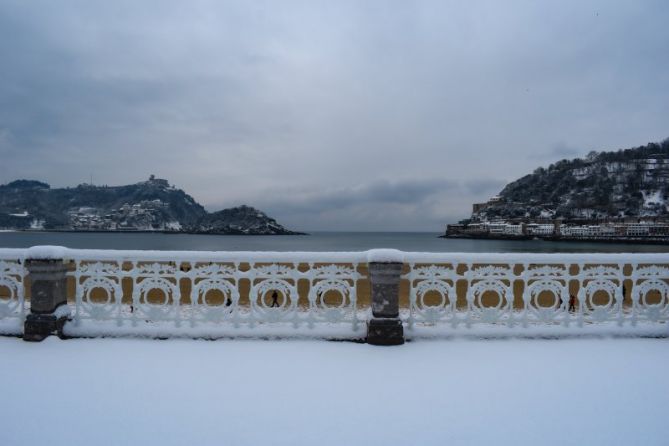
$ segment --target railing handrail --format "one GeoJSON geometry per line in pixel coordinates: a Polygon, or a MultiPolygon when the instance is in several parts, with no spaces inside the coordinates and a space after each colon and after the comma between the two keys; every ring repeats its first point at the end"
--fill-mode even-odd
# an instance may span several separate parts
{"type": "Polygon", "coordinates": [[[392,262],[406,263],[479,264],[484,263],[507,264],[630,264],[669,263],[669,252],[665,253],[501,253],[479,252],[407,252],[391,249],[375,249],[364,251],[284,251],[182,251],[90,249],[74,249],[58,246],[34,246],[30,248],[0,248],[0,258],[24,258],[113,261],[129,261],[134,260],[151,261],[220,262],[256,262],[317,263],[322,262],[343,263],[392,262]]]}

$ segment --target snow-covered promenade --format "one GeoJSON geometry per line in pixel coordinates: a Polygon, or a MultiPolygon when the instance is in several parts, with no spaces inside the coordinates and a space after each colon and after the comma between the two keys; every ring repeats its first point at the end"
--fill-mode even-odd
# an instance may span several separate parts
{"type": "Polygon", "coordinates": [[[61,341],[53,337],[36,344],[0,337],[3,364],[0,368],[0,444],[16,446],[41,444],[64,445],[335,445],[413,444],[418,445],[506,444],[521,445],[666,445],[669,438],[666,410],[669,405],[669,344],[666,339],[483,340],[419,341],[396,347],[377,347],[361,344],[314,341],[223,341],[110,339],[61,341]],[[45,374],[43,367],[45,357],[53,367],[45,374]]]}

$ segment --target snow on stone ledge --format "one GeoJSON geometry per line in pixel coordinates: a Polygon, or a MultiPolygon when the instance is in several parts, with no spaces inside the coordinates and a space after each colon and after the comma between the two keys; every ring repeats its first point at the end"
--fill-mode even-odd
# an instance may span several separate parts
{"type": "Polygon", "coordinates": [[[367,252],[367,261],[371,263],[372,262],[381,262],[388,263],[392,262],[399,263],[404,263],[404,252],[394,249],[373,249],[368,251],[367,252]]]}
{"type": "Polygon", "coordinates": [[[43,245],[45,246],[34,246],[27,249],[25,254],[26,258],[39,259],[62,259],[68,257],[69,249],[65,247],[61,246],[43,245]]]}

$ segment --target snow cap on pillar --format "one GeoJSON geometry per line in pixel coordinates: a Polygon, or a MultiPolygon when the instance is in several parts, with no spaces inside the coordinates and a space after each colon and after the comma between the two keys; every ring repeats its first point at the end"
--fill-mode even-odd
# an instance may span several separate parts
{"type": "Polygon", "coordinates": [[[372,249],[367,252],[367,259],[369,263],[375,262],[384,263],[404,263],[404,252],[394,249],[372,249]]]}

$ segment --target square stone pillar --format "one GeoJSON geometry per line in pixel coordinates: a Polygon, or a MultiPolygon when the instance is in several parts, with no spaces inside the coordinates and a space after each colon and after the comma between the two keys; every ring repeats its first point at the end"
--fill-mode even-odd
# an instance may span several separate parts
{"type": "Polygon", "coordinates": [[[31,296],[30,301],[30,312],[25,319],[23,340],[28,341],[41,341],[48,336],[55,333],[62,337],[62,328],[70,314],[67,304],[67,269],[62,259],[26,259],[26,266],[30,283],[31,296]]]}
{"type": "Polygon", "coordinates": [[[375,345],[400,345],[404,343],[403,326],[399,316],[399,285],[403,263],[395,262],[368,262],[369,274],[371,285],[372,318],[367,323],[367,343],[375,345]]]}

